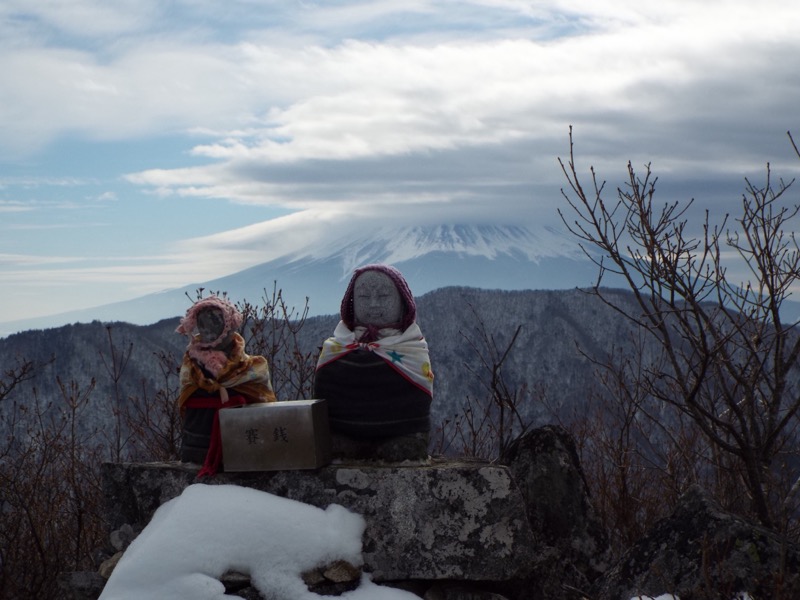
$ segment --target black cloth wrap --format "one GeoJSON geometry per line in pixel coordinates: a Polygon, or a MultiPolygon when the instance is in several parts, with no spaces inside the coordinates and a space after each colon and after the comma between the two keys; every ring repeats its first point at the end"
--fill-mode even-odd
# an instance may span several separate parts
{"type": "MultiPolygon", "coordinates": [[[[187,407],[184,412],[182,424],[181,461],[199,464],[203,465],[209,447],[214,416],[218,409],[214,408],[193,408],[187,407]]],[[[194,396],[216,396],[202,390],[197,390],[194,396]]]]}
{"type": "Polygon", "coordinates": [[[429,432],[431,396],[411,382],[374,353],[364,350],[356,350],[317,369],[315,380],[314,398],[327,399],[330,426],[332,431],[356,437],[385,437],[429,432]]]}

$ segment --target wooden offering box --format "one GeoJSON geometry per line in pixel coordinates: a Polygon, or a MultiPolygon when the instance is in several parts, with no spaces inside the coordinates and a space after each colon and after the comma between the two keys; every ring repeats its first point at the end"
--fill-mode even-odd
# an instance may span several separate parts
{"type": "Polygon", "coordinates": [[[219,409],[219,419],[223,453],[224,472],[291,470],[319,468],[331,463],[331,446],[327,402],[320,399],[294,400],[219,409]]]}

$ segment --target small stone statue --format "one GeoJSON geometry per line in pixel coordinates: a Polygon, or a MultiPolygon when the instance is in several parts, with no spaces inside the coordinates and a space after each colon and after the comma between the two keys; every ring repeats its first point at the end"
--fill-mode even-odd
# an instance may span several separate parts
{"type": "Polygon", "coordinates": [[[176,331],[190,338],[180,369],[181,392],[178,401],[183,423],[181,461],[203,464],[199,476],[214,475],[222,464],[222,451],[218,417],[218,408],[275,401],[267,359],[261,356],[249,356],[244,352],[245,341],[237,331],[243,320],[242,314],[227,299],[211,296],[196,302],[187,312],[176,331]]]}
{"type": "Polygon", "coordinates": [[[360,445],[378,450],[378,458],[393,460],[427,457],[433,377],[427,344],[416,322],[416,306],[406,281],[398,270],[388,265],[375,264],[362,267],[354,272],[341,304],[341,319],[332,336],[325,341],[317,365],[314,396],[328,400],[330,426],[334,437],[334,455],[337,455],[337,436],[357,440],[372,440],[372,444],[360,445]],[[393,449],[393,441],[399,441],[402,448],[417,447],[410,454],[401,448],[399,457],[393,449]]]}

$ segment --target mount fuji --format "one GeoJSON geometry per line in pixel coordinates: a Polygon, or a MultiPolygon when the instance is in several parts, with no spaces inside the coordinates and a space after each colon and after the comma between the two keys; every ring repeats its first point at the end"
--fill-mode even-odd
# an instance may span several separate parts
{"type": "Polygon", "coordinates": [[[310,316],[338,313],[340,300],[354,268],[371,263],[392,264],[404,274],[413,293],[417,296],[441,287],[456,286],[508,290],[535,289],[563,289],[593,285],[597,274],[597,267],[583,255],[574,238],[551,227],[534,228],[526,225],[469,224],[350,227],[344,233],[308,236],[305,241],[285,230],[275,243],[292,249],[266,262],[223,277],[143,296],[130,300],[46,317],[0,324],[0,333],[52,327],[74,322],[121,321],[142,325],[183,314],[200,288],[208,292],[226,292],[233,301],[245,300],[262,305],[264,297],[271,298],[274,289],[280,289],[287,306],[302,309],[307,303],[310,316]]]}

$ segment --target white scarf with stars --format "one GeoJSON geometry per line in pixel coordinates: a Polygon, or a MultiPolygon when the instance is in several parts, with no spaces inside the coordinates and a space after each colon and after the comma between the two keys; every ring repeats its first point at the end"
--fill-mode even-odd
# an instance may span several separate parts
{"type": "Polygon", "coordinates": [[[358,342],[364,331],[364,327],[356,327],[354,331],[350,330],[344,322],[340,321],[336,327],[333,336],[324,341],[317,365],[317,369],[356,350],[365,350],[373,352],[405,377],[424,391],[431,395],[434,376],[431,366],[427,344],[418,325],[413,322],[404,332],[397,329],[381,329],[379,339],[372,342],[358,342]]]}

